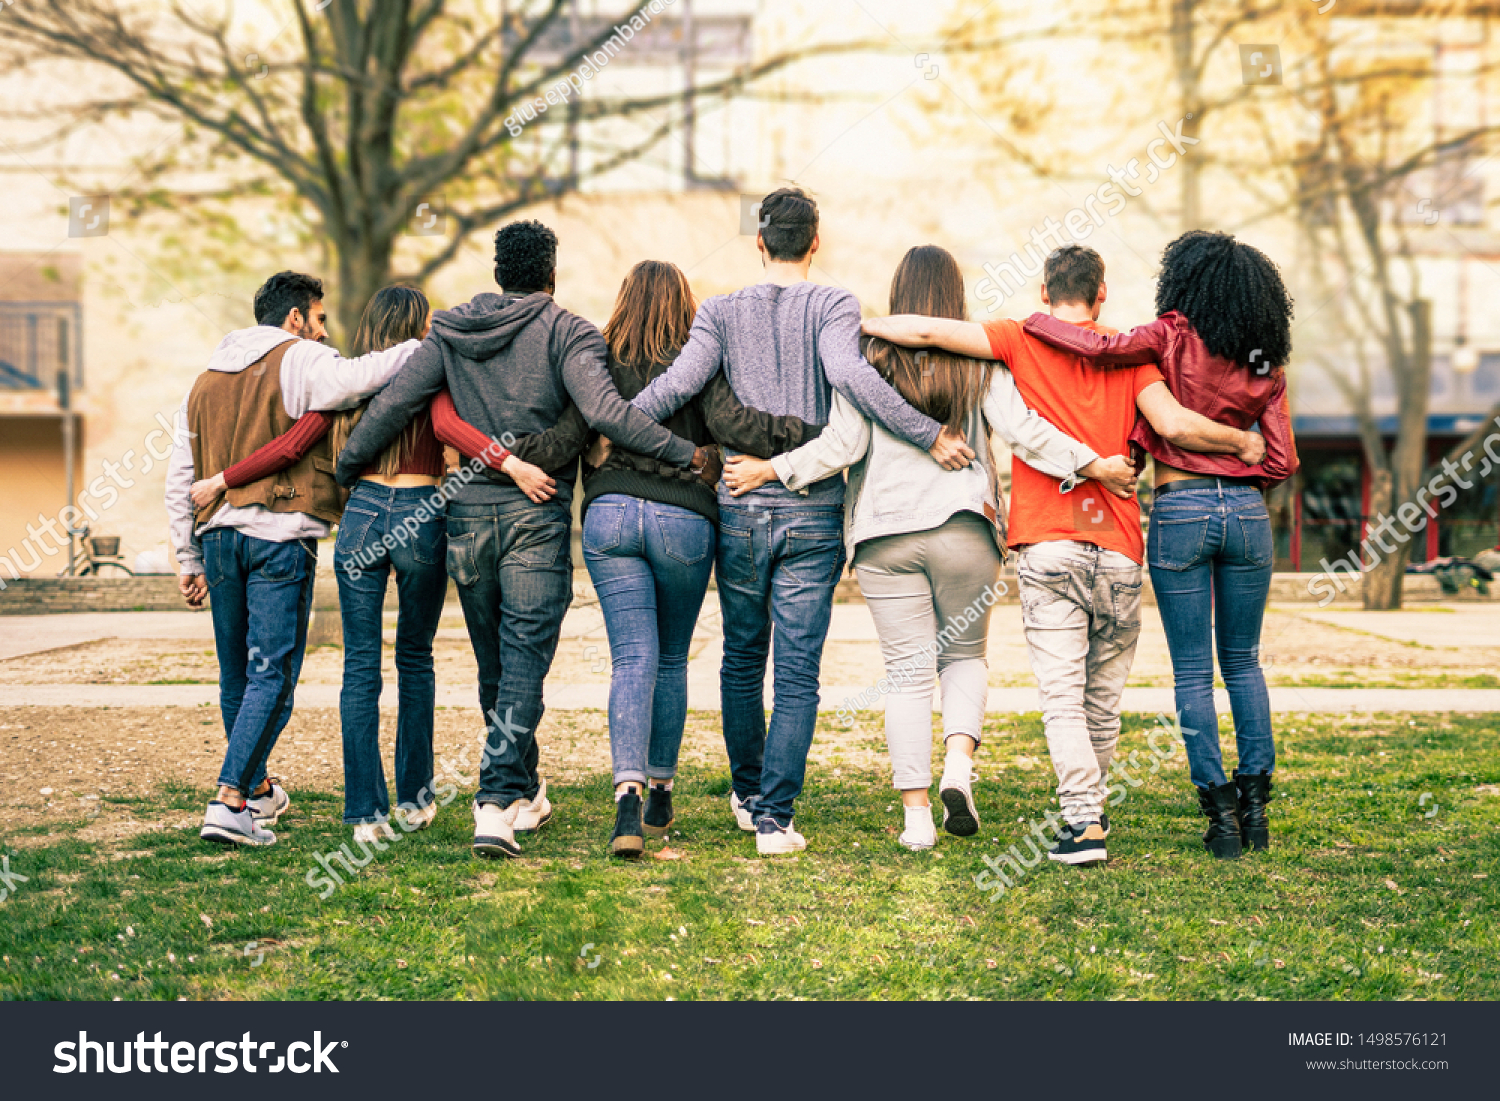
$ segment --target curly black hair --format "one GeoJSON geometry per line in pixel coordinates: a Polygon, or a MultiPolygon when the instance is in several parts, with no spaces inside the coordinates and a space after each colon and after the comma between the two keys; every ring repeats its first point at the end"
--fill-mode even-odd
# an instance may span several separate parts
{"type": "Polygon", "coordinates": [[[1157,315],[1177,310],[1189,320],[1212,355],[1258,370],[1280,368],[1288,362],[1291,352],[1290,324],[1294,306],[1275,263],[1262,252],[1224,233],[1195,230],[1176,238],[1164,248],[1156,298],[1157,315]]]}
{"type": "Polygon", "coordinates": [[[527,293],[550,289],[556,268],[557,235],[540,221],[529,220],[510,223],[499,230],[495,238],[495,279],[505,291],[527,293]]]}

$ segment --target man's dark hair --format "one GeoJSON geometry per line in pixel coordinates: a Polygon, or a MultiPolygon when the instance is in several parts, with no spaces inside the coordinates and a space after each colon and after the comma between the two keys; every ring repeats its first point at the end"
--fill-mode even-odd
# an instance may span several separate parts
{"type": "Polygon", "coordinates": [[[1105,267],[1101,255],[1089,247],[1073,244],[1063,246],[1055,250],[1047,257],[1044,267],[1044,279],[1049,299],[1053,304],[1078,303],[1093,307],[1104,279],[1105,267]]]}
{"type": "Polygon", "coordinates": [[[818,232],[819,214],[815,200],[800,188],[793,186],[776,190],[765,197],[760,204],[759,217],[760,234],[770,259],[778,261],[799,261],[806,257],[818,232]]]}
{"type": "Polygon", "coordinates": [[[323,300],[324,290],[322,281],[312,276],[291,271],[283,271],[272,276],[256,292],[253,302],[254,316],[257,324],[281,327],[293,309],[298,309],[306,320],[313,302],[323,300]]]}
{"type": "Polygon", "coordinates": [[[1186,316],[1212,355],[1261,372],[1287,364],[1292,350],[1290,327],[1294,306],[1274,262],[1260,251],[1223,233],[1192,230],[1165,246],[1156,297],[1158,315],[1176,311],[1186,316]]]}
{"type": "Polygon", "coordinates": [[[501,228],[495,236],[495,279],[504,291],[527,293],[546,290],[552,283],[556,267],[557,235],[538,220],[516,221],[501,228]]]}

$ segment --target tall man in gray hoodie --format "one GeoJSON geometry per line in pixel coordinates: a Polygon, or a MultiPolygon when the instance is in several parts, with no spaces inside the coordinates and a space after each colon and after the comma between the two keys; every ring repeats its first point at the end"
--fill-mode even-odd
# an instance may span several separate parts
{"type": "MultiPolygon", "coordinates": [[[[573,403],[588,423],[623,447],[679,467],[703,471],[708,455],[623,401],[606,370],[606,343],[597,328],[554,303],[557,236],[538,221],[512,223],[497,232],[495,276],[502,293],[484,292],[455,309],[434,312],[431,334],[389,387],[372,402],[338,460],[337,478],[346,486],[445,385],[461,417],[496,438],[542,432],[553,427],[573,403]]],[[[557,496],[537,505],[503,475],[458,487],[447,508],[448,570],[456,582],[479,669],[480,704],[489,720],[476,804],[474,850],[487,858],[519,855],[516,834],[537,830],[552,814],[537,767],[536,731],[544,712],[542,686],[553,659],[572,592],[570,543],[571,496],[578,458],[556,471],[557,496]]]]}

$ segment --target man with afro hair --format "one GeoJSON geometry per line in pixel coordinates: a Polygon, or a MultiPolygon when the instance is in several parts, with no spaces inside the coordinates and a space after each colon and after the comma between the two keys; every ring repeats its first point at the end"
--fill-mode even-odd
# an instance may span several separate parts
{"type": "MultiPolygon", "coordinates": [[[[558,306],[553,299],[558,241],[554,231],[537,221],[518,221],[499,229],[495,239],[495,276],[500,292],[483,292],[454,309],[433,312],[431,333],[409,363],[371,405],[339,460],[339,480],[353,480],[366,462],[382,450],[442,387],[449,388],[460,417],[499,440],[548,430],[575,404],[587,423],[619,445],[671,465],[702,471],[708,454],[624,402],[606,370],[606,342],[596,326],[558,306]]],[[[557,495],[538,505],[504,475],[464,482],[447,506],[448,570],[456,582],[478,667],[480,703],[489,721],[475,809],[475,852],[486,857],[519,856],[518,834],[536,830],[552,816],[538,768],[536,732],[544,711],[542,687],[557,649],[562,621],[572,597],[571,500],[578,462],[576,455],[554,471],[557,495]]]]}

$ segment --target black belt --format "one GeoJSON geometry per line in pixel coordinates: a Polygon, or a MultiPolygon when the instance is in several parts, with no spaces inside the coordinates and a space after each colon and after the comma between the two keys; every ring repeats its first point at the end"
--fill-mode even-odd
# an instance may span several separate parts
{"type": "Polygon", "coordinates": [[[1182,490],[1196,490],[1220,488],[1259,488],[1257,480],[1249,478],[1225,477],[1196,477],[1185,479],[1175,480],[1156,487],[1154,492],[1157,496],[1170,492],[1182,490]]]}

